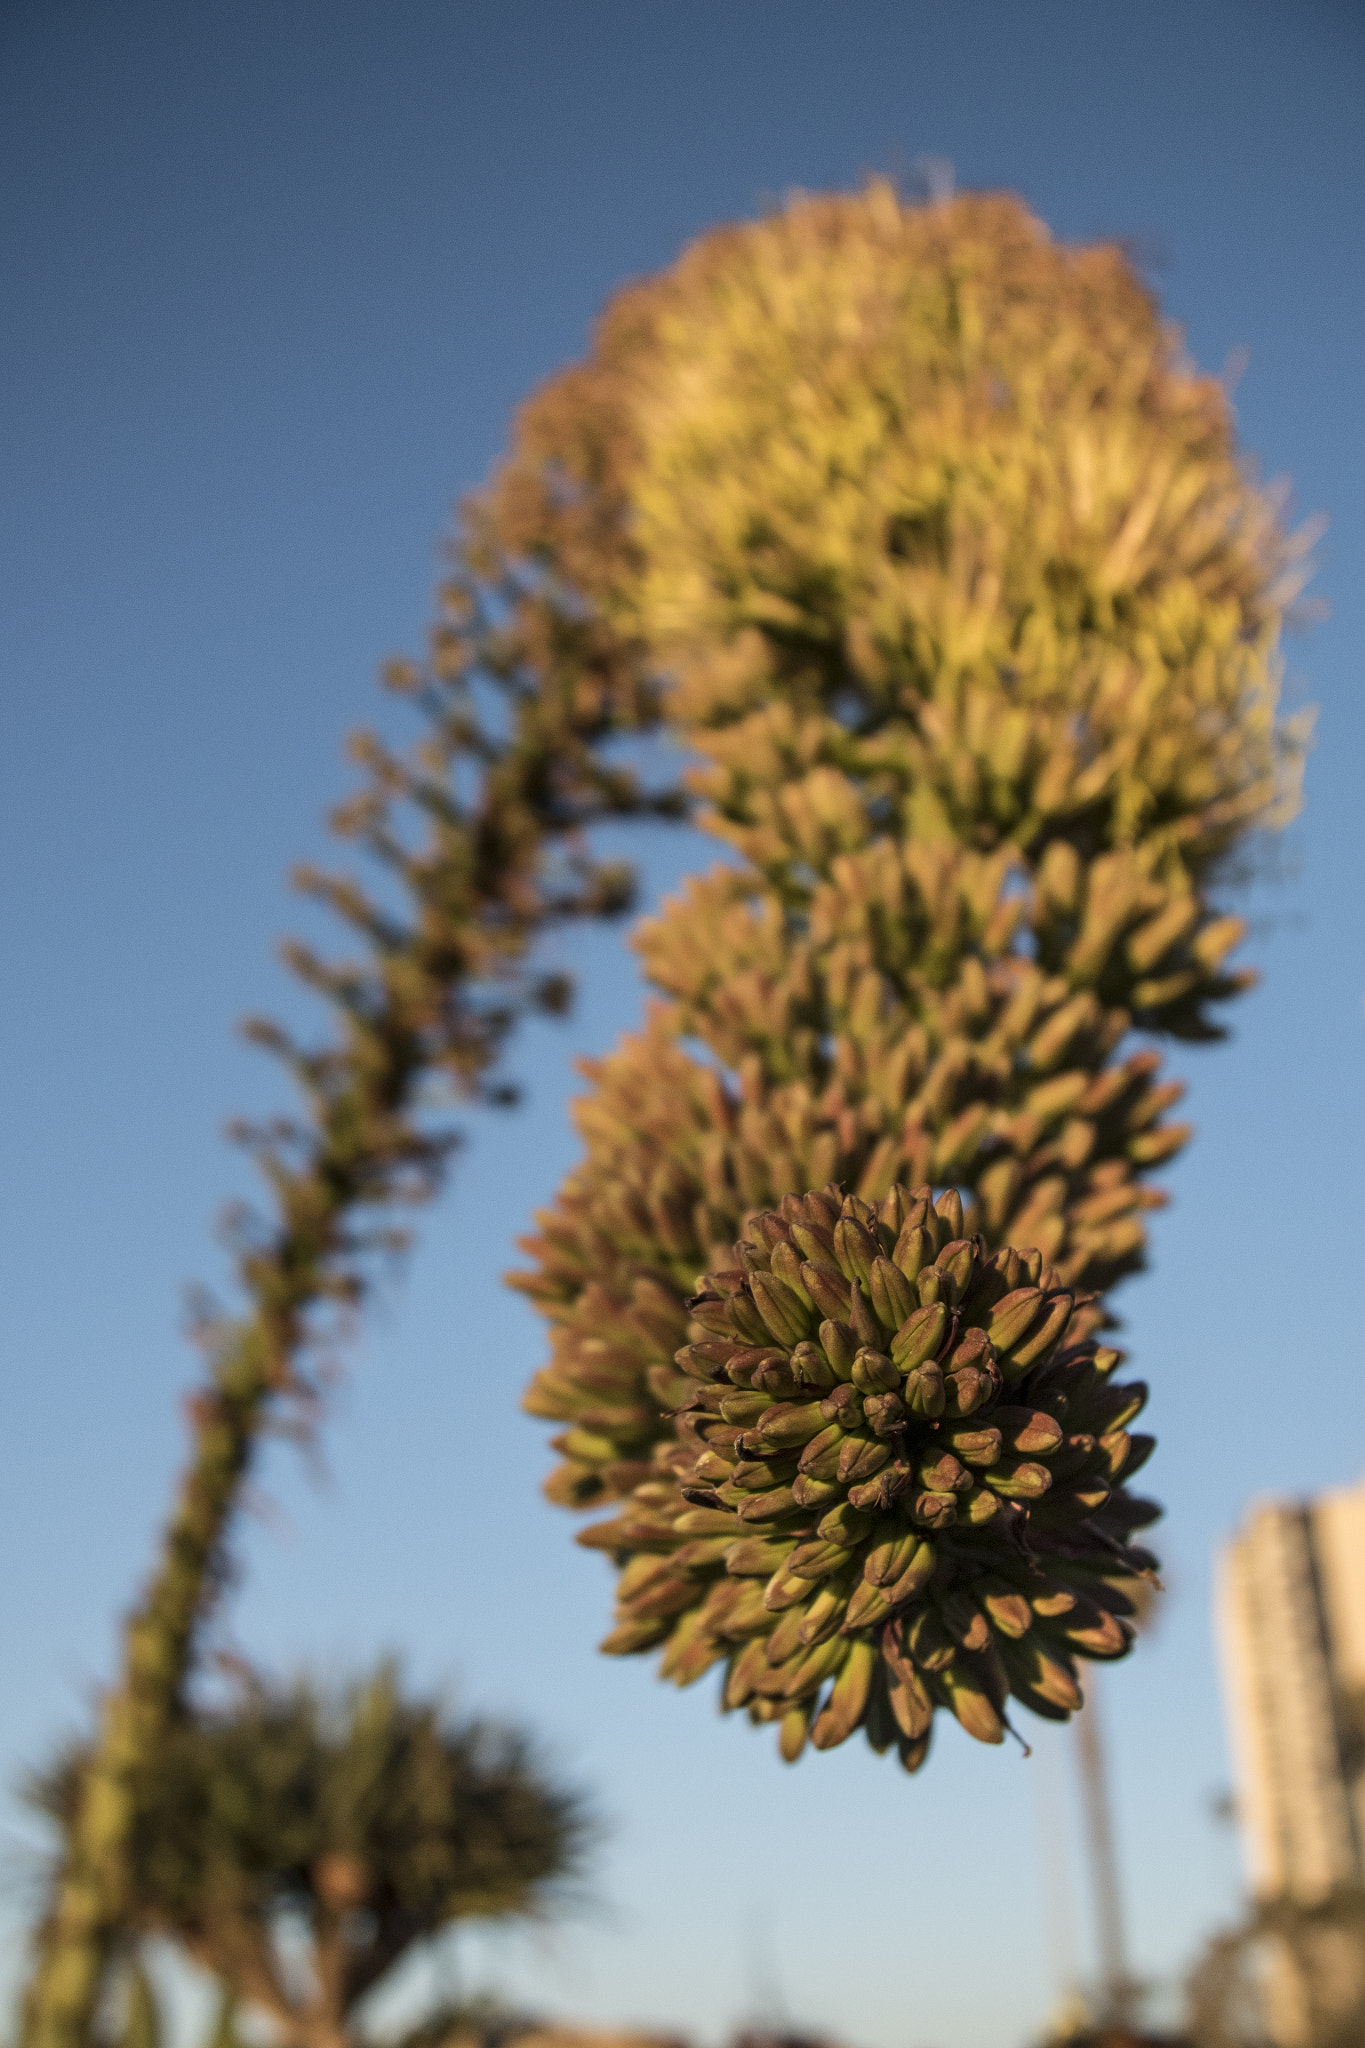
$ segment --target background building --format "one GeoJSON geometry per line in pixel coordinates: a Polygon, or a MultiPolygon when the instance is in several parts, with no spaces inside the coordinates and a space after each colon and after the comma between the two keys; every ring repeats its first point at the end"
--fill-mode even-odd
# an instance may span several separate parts
{"type": "Polygon", "coordinates": [[[1237,1805],[1253,1892],[1273,1932],[1268,1944],[1267,2015],[1277,2039],[1292,2044],[1314,2039],[1324,2008],[1340,2013],[1365,1996],[1365,1959],[1358,1908],[1365,1880],[1365,1483],[1302,1503],[1259,1504],[1219,1559],[1216,1606],[1237,1786],[1237,1805]]]}

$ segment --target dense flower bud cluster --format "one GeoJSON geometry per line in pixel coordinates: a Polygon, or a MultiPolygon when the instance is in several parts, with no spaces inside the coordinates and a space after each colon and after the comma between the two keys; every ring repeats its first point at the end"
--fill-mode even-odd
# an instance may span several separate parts
{"type": "Polygon", "coordinates": [[[610,1552],[619,1570],[617,1623],[602,1647],[621,1654],[663,1647],[661,1672],[683,1685],[722,1662],[724,1705],[779,1724],[783,1756],[836,1745],[862,1726],[876,1749],[896,1746],[908,1770],[923,1762],[935,1709],[945,1706],[979,1741],[1002,1741],[1007,1697],[1058,1720],[1080,1704],[1076,1657],[1118,1658],[1128,1649],[1134,1590],[1156,1560],[1128,1539],[1157,1512],[1125,1490],[1153,1443],[1128,1431],[1147,1390],[1112,1379],[1121,1355],[1087,1335],[1101,1319],[1093,1298],[1077,1298],[1042,1259],[964,1236],[961,1197],[896,1185],[875,1207],[830,1186],[756,1215],[730,1269],[712,1275],[686,1305],[692,1341],[680,1347],[674,1433],[614,1518],[583,1532],[580,1542],[610,1552]]]}
{"type": "Polygon", "coordinates": [[[620,663],[660,677],[659,713],[687,752],[699,823],[729,845],[730,863],[691,880],[636,941],[658,1001],[645,1028],[596,1065],[579,1117],[587,1154],[541,1222],[525,1287],[550,1319],[553,1350],[527,1405],[564,1426],[553,1497],[583,1507],[628,1491],[666,1431],[685,1298],[698,1272],[722,1263],[751,1212],[832,1180],[875,1203],[896,1180],[961,1190],[967,1234],[1039,1252],[1070,1287],[1104,1294],[1143,1264],[1152,1175],[1185,1141],[1152,1038],[1217,1036],[1217,1007],[1251,979],[1228,964],[1243,927],[1215,899],[1218,866],[1246,833],[1293,811],[1303,732],[1276,718],[1278,620],[1300,573],[1271,501],[1247,483],[1222,388],[1192,370],[1121,251],[1061,246],[1015,201],[997,194],[916,209],[877,183],[860,195],[803,200],[767,220],[703,237],[671,270],[624,293],[606,312],[589,359],[553,381],[523,411],[512,456],[479,507],[480,531],[523,560],[539,601],[562,589],[620,663]]]}
{"type": "Polygon", "coordinates": [[[621,1511],[582,1539],[621,1558],[619,1649],[666,1641],[665,1668],[682,1679],[725,1659],[727,1699],[788,1727],[898,1729],[914,1762],[927,1700],[997,1733],[1006,1689],[1046,1712],[1075,1704],[1073,1653],[1116,1654],[1141,1554],[1124,1548],[1142,1513],[1113,1482],[1132,1467],[1099,1299],[1144,1263],[1151,1176],[1186,1140],[1152,1040],[1219,1036],[1219,1008],[1252,978],[1229,963],[1244,928],[1218,899],[1218,880],[1247,834],[1293,814],[1305,728],[1278,716],[1277,635],[1303,553],[1240,462],[1226,392],[1194,370],[1121,250],[1065,247],[1005,194],[914,208],[879,182],[711,234],[607,308],[587,356],[524,407],[510,457],[474,510],[481,542],[574,632],[592,631],[602,675],[649,680],[660,720],[685,752],[695,819],[728,848],[636,935],[654,1002],[644,1027],[595,1064],[577,1113],[586,1153],[539,1221],[522,1287],[547,1315],[553,1349],[525,1404],[560,1425],[551,1498],[621,1511]],[[1073,1298],[1064,1349],[1010,1385],[1011,1352],[983,1312],[1026,1286],[1073,1298]],[[994,1409],[1051,1413],[1068,1440],[1050,1451],[1000,1441],[1000,1484],[944,1433],[995,1428],[951,1409],[969,1386],[993,1388],[994,1409]],[[933,1255],[969,1266],[951,1303],[900,1262],[896,1185],[950,1190],[920,1221],[933,1255]],[[907,1366],[894,1347],[907,1315],[946,1307],[945,1349],[907,1366]],[[896,1377],[860,1387],[834,1325],[896,1377]],[[934,1574],[891,1612],[888,1568],[934,1574]],[[881,1297],[848,1247],[867,1231],[881,1297]],[[831,1432],[762,1448],[767,1428],[831,1432]],[[839,1670],[837,1714],[818,1691],[839,1670]],[[923,1408],[940,1372],[945,1411],[923,1408]]]}

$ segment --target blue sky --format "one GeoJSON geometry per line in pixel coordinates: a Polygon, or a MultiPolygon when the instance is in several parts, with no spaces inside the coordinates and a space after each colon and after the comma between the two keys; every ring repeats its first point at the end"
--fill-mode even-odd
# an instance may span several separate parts
{"type": "MultiPolygon", "coordinates": [[[[1262,990],[1241,1004],[1231,1045],[1178,1056],[1199,1138],[1171,1175],[1151,1273],[1122,1299],[1135,1359],[1152,1383],[1171,1592],[1156,1636],[1105,1683],[1124,1878],[1139,1966],[1168,1979],[1236,1900],[1236,1845],[1209,1813],[1228,1771],[1208,1628],[1208,1557],[1254,1494],[1345,1481],[1365,1467],[1359,1248],[1365,1219],[1361,665],[1365,650],[1365,151],[1365,15],[1321,0],[1078,0],[625,5],[612,0],[9,1],[0,13],[0,651],[4,962],[0,1002],[0,1556],[0,1776],[7,1782],[80,1718],[111,1663],[116,1618],[141,1575],[179,1456],[186,1286],[223,1277],[213,1218],[249,1181],[221,1126],[278,1100],[275,1077],[232,1031],[246,1010],[300,1012],[271,948],[298,919],[283,877],[323,847],[320,817],[346,786],[344,732],[377,716],[376,663],[420,643],[451,503],[494,459],[517,397],[578,350],[605,295],[717,220],[749,215],[779,194],[948,157],[961,185],[1018,189],[1061,236],[1130,236],[1202,365],[1250,352],[1236,398],[1245,446],[1330,523],[1315,585],[1331,616],[1286,648],[1290,698],[1320,706],[1304,814],[1250,900],[1262,990]]],[[[497,1283],[516,1233],[572,1160],[571,1065],[635,1019],[640,993],[619,933],[574,942],[585,985],[575,1017],[519,1041],[527,1109],[477,1125],[407,1274],[370,1316],[326,1425],[324,1474],[272,1451],[217,1636],[271,1667],[342,1671],[394,1647],[416,1679],[530,1721],[614,1819],[592,1913],[557,1936],[466,1940],[464,1975],[554,2012],[718,2033],[747,2012],[778,2010],[868,2048],[1014,2048],[1056,1994],[1038,1844],[1072,1830],[1065,1758],[1050,1737],[1033,1764],[949,1736],[915,1782],[852,1746],[785,1772],[765,1738],[593,1651],[608,1614],[606,1572],[537,1496],[542,1434],[515,1406],[542,1344],[532,1316],[497,1283]]],[[[0,1848],[4,1981],[16,1981],[27,1869],[17,1809],[0,1848]]],[[[698,858],[694,843],[664,836],[639,848],[653,893],[698,858]]]]}

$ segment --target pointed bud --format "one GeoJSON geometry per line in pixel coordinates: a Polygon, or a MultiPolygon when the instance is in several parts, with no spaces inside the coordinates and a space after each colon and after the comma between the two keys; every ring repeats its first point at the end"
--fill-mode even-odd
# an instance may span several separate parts
{"type": "Polygon", "coordinates": [[[674,1363],[686,1374],[701,1381],[712,1382],[723,1379],[731,1359],[744,1348],[732,1339],[713,1338],[682,1347],[674,1353],[674,1363]]]}
{"type": "Polygon", "coordinates": [[[801,1647],[801,1630],[808,1612],[812,1589],[808,1584],[805,1589],[806,1598],[798,1603],[788,1606],[781,1619],[766,1639],[766,1659],[769,1666],[775,1668],[787,1662],[801,1647]]]}
{"type": "Polygon", "coordinates": [[[767,1452],[780,1448],[793,1448],[806,1445],[826,1427],[819,1405],[812,1401],[779,1403],[768,1409],[760,1419],[753,1433],[767,1452]]]}
{"type": "Polygon", "coordinates": [[[758,1272],[751,1276],[750,1287],[754,1300],[766,1329],[778,1343],[790,1347],[808,1336],[813,1326],[813,1318],[803,1299],[783,1281],[770,1274],[758,1272]]]}
{"type": "Polygon", "coordinates": [[[798,1760],[805,1747],[810,1721],[811,1703],[805,1703],[788,1709],[782,1717],[779,1728],[779,1752],[783,1760],[790,1764],[798,1760]]]}
{"type": "Polygon", "coordinates": [[[762,1638],[750,1642],[733,1659],[729,1665],[722,1696],[724,1706],[728,1711],[742,1706],[753,1694],[759,1675],[767,1666],[762,1638]]]}
{"type": "Polygon", "coordinates": [[[851,1378],[852,1364],[858,1348],[858,1343],[847,1323],[834,1319],[822,1322],[818,1333],[822,1350],[832,1370],[838,1379],[846,1382],[851,1378]]]}
{"type": "Polygon", "coordinates": [[[770,1613],[784,1613],[796,1607],[803,1607],[812,1592],[812,1583],[792,1573],[786,1564],[776,1571],[763,1589],[761,1595],[763,1608],[770,1613]]]}
{"type": "Polygon", "coordinates": [[[1016,1682],[1021,1680],[1051,1706],[1073,1713],[1083,1704],[1083,1697],[1073,1671],[1061,1655],[1050,1655],[1043,1651],[1033,1632],[1019,1642],[1003,1644],[1006,1667],[1016,1682]]]}
{"type": "Polygon", "coordinates": [[[668,1635],[672,1626],[672,1616],[629,1619],[618,1623],[599,1644],[600,1651],[608,1655],[626,1655],[635,1654],[653,1647],[668,1635]]]}
{"type": "Polygon", "coordinates": [[[994,1427],[968,1428],[952,1422],[942,1432],[943,1441],[966,1465],[988,1467],[997,1462],[1001,1454],[1002,1440],[999,1430],[994,1427]]]}
{"type": "Polygon", "coordinates": [[[920,1541],[918,1548],[899,1578],[887,1589],[893,1607],[900,1607],[918,1597],[933,1577],[938,1563],[938,1551],[931,1541],[920,1541]]]}
{"type": "Polygon", "coordinates": [[[839,1482],[847,1487],[870,1478],[890,1462],[892,1452],[886,1443],[872,1436],[860,1432],[846,1437],[840,1448],[836,1476],[839,1482]]]}
{"type": "Polygon", "coordinates": [[[737,1389],[723,1395],[720,1402],[720,1414],[726,1423],[733,1424],[743,1429],[757,1424],[766,1411],[774,1405],[771,1397],[763,1392],[750,1389],[737,1389]]]}
{"type": "Polygon", "coordinates": [[[791,1226],[791,1238],[793,1243],[807,1260],[832,1266],[837,1264],[834,1248],[833,1227],[817,1223],[809,1218],[800,1222],[794,1221],[791,1226]]]}
{"type": "Polygon", "coordinates": [[[833,1235],[835,1255],[839,1267],[848,1280],[864,1282],[868,1280],[873,1262],[881,1253],[881,1246],[870,1230],[850,1216],[845,1215],[835,1226],[833,1235]]]}
{"type": "Polygon", "coordinates": [[[1141,1412],[1148,1398],[1148,1388],[1144,1382],[1134,1382],[1103,1386],[1083,1400],[1076,1422],[1098,1437],[1122,1429],[1141,1412]]]}
{"type": "Polygon", "coordinates": [[[825,1640],[836,1632],[848,1608],[852,1586],[851,1580],[847,1577],[833,1578],[821,1588],[807,1609],[799,1630],[799,1642],[808,1647],[825,1640]]]}
{"type": "Polygon", "coordinates": [[[934,1246],[931,1234],[921,1226],[908,1221],[898,1238],[893,1256],[893,1262],[912,1286],[924,1268],[933,1262],[934,1246]]]}
{"type": "Polygon", "coordinates": [[[889,1682],[888,1699],[894,1719],[903,1736],[914,1742],[926,1736],[931,1725],[935,1709],[934,1703],[921,1677],[910,1667],[897,1672],[889,1682]]]}
{"type": "Polygon", "coordinates": [[[911,1510],[914,1520],[922,1526],[934,1530],[943,1530],[952,1526],[957,1517],[957,1500],[955,1494],[926,1491],[916,1496],[911,1510]]]}
{"type": "Polygon", "coordinates": [[[974,1246],[970,1241],[959,1239],[944,1246],[937,1255],[936,1266],[945,1277],[946,1293],[941,1297],[953,1304],[960,1303],[973,1277],[975,1258],[974,1246]]]}
{"type": "Polygon", "coordinates": [[[1117,1479],[1121,1473],[1125,1481],[1134,1477],[1151,1456],[1156,1446],[1156,1438],[1144,1433],[1134,1433],[1128,1436],[1126,1432],[1128,1448],[1126,1456],[1122,1464],[1111,1473],[1111,1477],[1117,1479]]]}
{"type": "Polygon", "coordinates": [[[804,1304],[806,1296],[802,1275],[802,1262],[799,1254],[790,1243],[784,1241],[774,1245],[771,1255],[771,1273],[794,1292],[804,1304]]]}
{"type": "Polygon", "coordinates": [[[894,1392],[901,1387],[901,1374],[890,1358],[878,1350],[862,1346],[855,1357],[852,1372],[853,1386],[865,1392],[894,1392]]]}
{"type": "Polygon", "coordinates": [[[1073,1295],[1064,1292],[1051,1295],[1044,1318],[1021,1343],[1016,1343],[1007,1360],[1000,1361],[1007,1380],[1017,1380],[1032,1366],[1042,1360],[1062,1338],[1069,1322],[1073,1305],[1073,1295]]]}
{"type": "Polygon", "coordinates": [[[1003,1499],[1038,1500],[1052,1486],[1052,1476],[1045,1465],[1025,1460],[1006,1459],[983,1473],[983,1483],[1003,1499]]]}
{"type": "Polygon", "coordinates": [[[945,1413],[951,1418],[962,1418],[972,1415],[992,1400],[998,1386],[993,1372],[967,1368],[958,1371],[945,1380],[945,1413]]]}
{"type": "Polygon", "coordinates": [[[929,1491],[937,1493],[953,1493],[969,1491],[974,1483],[971,1476],[950,1450],[927,1451],[918,1463],[917,1474],[921,1485],[929,1491]]]}
{"type": "Polygon", "coordinates": [[[922,1270],[915,1286],[921,1304],[925,1306],[942,1303],[950,1306],[951,1283],[947,1275],[936,1265],[931,1265],[922,1270]]]}
{"type": "Polygon", "coordinates": [[[1114,1616],[1088,1602],[1079,1605],[1077,1614],[1063,1623],[1061,1632],[1069,1643],[1091,1658],[1110,1660],[1125,1655],[1133,1642],[1133,1630],[1114,1616]]]}
{"type": "Polygon", "coordinates": [[[893,1263],[882,1255],[872,1263],[868,1284],[872,1308],[885,1329],[895,1331],[917,1307],[917,1297],[910,1283],[893,1263]]]}
{"type": "Polygon", "coordinates": [[[880,1586],[891,1585],[904,1573],[920,1546],[920,1537],[912,1530],[905,1530],[881,1541],[869,1550],[864,1563],[863,1574],[867,1582],[880,1586]]]}
{"type": "Polygon", "coordinates": [[[854,1590],[842,1627],[842,1633],[849,1634],[858,1629],[868,1627],[885,1618],[890,1606],[884,1589],[872,1585],[864,1580],[854,1590]]]}
{"type": "Polygon", "coordinates": [[[1008,1353],[1015,1344],[1022,1341],[1042,1313],[1045,1298],[1039,1288],[1017,1288],[997,1303],[987,1324],[987,1333],[997,1352],[1008,1353]]]}
{"type": "Polygon", "coordinates": [[[824,1540],[802,1542],[791,1555],[787,1570],[796,1575],[812,1581],[824,1578],[848,1565],[850,1554],[847,1546],[824,1540]]]}
{"type": "Polygon", "coordinates": [[[783,1690],[785,1698],[795,1698],[812,1693],[829,1677],[841,1668],[847,1656],[848,1644],[839,1633],[808,1651],[802,1659],[791,1667],[785,1679],[783,1690]]]}
{"type": "Polygon", "coordinates": [[[865,1296],[860,1283],[854,1282],[851,1291],[849,1321],[860,1346],[876,1350],[884,1339],[884,1333],[865,1296]]]}
{"type": "Polygon", "coordinates": [[[812,1730],[812,1742],[817,1749],[831,1748],[849,1737],[860,1724],[866,1711],[878,1660],[876,1645],[859,1638],[850,1646],[847,1658],[834,1683],[827,1706],[817,1719],[812,1730]]]}
{"type": "Polygon", "coordinates": [[[799,1471],[816,1479],[835,1479],[838,1474],[839,1456],[850,1434],[837,1422],[830,1422],[804,1447],[799,1460],[799,1471]]]}
{"type": "Polygon", "coordinates": [[[683,1536],[707,1536],[727,1533],[733,1537],[740,1535],[735,1515],[716,1508],[692,1506],[676,1516],[672,1527],[683,1536]]]}
{"type": "Polygon", "coordinates": [[[857,1546],[871,1533],[875,1525],[873,1517],[850,1508],[846,1503],[828,1512],[818,1524],[817,1534],[824,1540],[850,1548],[857,1546]]]}
{"type": "MultiPolygon", "coordinates": [[[[895,1392],[868,1393],[864,1403],[866,1421],[876,1435],[886,1440],[903,1435],[907,1410],[903,1401],[895,1392]]],[[[1126,1436],[1123,1441],[1126,1446],[1126,1436]]]]}
{"type": "Polygon", "coordinates": [[[792,1485],[793,1499],[798,1508],[817,1509],[826,1507],[839,1498],[843,1491],[836,1479],[824,1480],[799,1472],[792,1485]]]}
{"type": "Polygon", "coordinates": [[[980,1742],[992,1744],[1003,1744],[1005,1732],[1002,1719],[986,1688],[969,1666],[959,1662],[943,1673],[938,1682],[946,1704],[967,1732],[980,1742]]]}
{"type": "Polygon", "coordinates": [[[1032,1624],[1032,1615],[1029,1603],[1021,1593],[1003,1581],[991,1579],[977,1582],[976,1591],[996,1629],[1011,1639],[1021,1638],[1032,1624]]]}
{"type": "Polygon", "coordinates": [[[801,1277],[804,1290],[822,1316],[838,1319],[847,1317],[850,1298],[850,1285],[833,1265],[806,1262],[801,1269],[801,1277]]]}
{"type": "Polygon", "coordinates": [[[915,1309],[896,1331],[890,1346],[890,1356],[901,1372],[908,1373],[935,1356],[948,1329],[948,1310],[941,1302],[915,1309]]]}
{"type": "Polygon", "coordinates": [[[1000,1429],[1004,1443],[1010,1451],[1027,1456],[1046,1455],[1061,1445],[1063,1433],[1061,1427],[1051,1415],[1024,1407],[1001,1406],[992,1411],[991,1424],[1000,1429]]]}
{"type": "Polygon", "coordinates": [[[794,1538],[773,1540],[739,1536],[737,1518],[733,1526],[735,1532],[728,1545],[725,1559],[727,1573],[738,1576],[768,1577],[786,1563],[794,1554],[798,1544],[794,1538]]]}
{"type": "Polygon", "coordinates": [[[754,1297],[744,1289],[732,1294],[726,1304],[726,1310],[733,1333],[750,1345],[767,1346],[771,1340],[771,1333],[758,1309],[754,1297]]]}
{"type": "Polygon", "coordinates": [[[801,1505],[795,1498],[790,1484],[783,1484],[756,1491],[746,1491],[743,1498],[736,1503],[738,1520],[745,1523],[764,1523],[782,1519],[801,1505]]]}
{"type": "Polygon", "coordinates": [[[735,1331],[729,1311],[729,1301],[712,1291],[702,1291],[686,1300],[684,1306],[691,1318],[705,1330],[717,1337],[734,1341],[735,1331]]]}
{"type": "Polygon", "coordinates": [[[683,1545],[674,1555],[673,1563],[681,1569],[700,1570],[715,1564],[726,1564],[730,1553],[736,1546],[733,1539],[728,1536],[695,1539],[683,1545]]]}
{"type": "Polygon", "coordinates": [[[960,1587],[956,1587],[940,1596],[940,1610],[946,1625],[960,1647],[969,1652],[979,1652],[986,1649],[991,1639],[990,1625],[986,1616],[973,1597],[960,1587]]]}
{"type": "Polygon", "coordinates": [[[923,1671],[938,1672],[948,1667],[956,1656],[956,1645],[941,1618],[931,1607],[925,1607],[909,1619],[905,1625],[903,1637],[905,1648],[914,1665],[923,1671]]]}
{"type": "Polygon", "coordinates": [[[921,1366],[911,1372],[905,1383],[902,1398],[910,1414],[920,1419],[935,1420],[945,1412],[946,1390],[944,1375],[937,1365],[930,1363],[921,1366]]]}
{"type": "Polygon", "coordinates": [[[792,1376],[799,1387],[822,1391],[835,1385],[835,1376],[819,1347],[810,1341],[804,1341],[792,1351],[790,1363],[792,1376]]]}

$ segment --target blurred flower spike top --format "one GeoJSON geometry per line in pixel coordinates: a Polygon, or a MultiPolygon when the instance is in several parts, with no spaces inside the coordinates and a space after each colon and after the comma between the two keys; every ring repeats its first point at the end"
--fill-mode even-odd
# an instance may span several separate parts
{"type": "Polygon", "coordinates": [[[581,1532],[580,1543],[610,1551],[620,1569],[617,1624],[602,1647],[621,1654],[663,1646],[662,1673],[683,1685],[724,1664],[723,1706],[779,1725],[782,1756],[839,1745],[861,1727],[876,1750],[895,1748],[909,1771],[923,1763],[936,1709],[946,1707],[977,1740],[1002,1742],[1009,1696],[1043,1717],[1060,1721],[1081,1704],[1076,1657],[1117,1658],[1130,1647],[1134,1594],[1157,1560],[1128,1539],[1159,1512],[1124,1488],[1154,1446],[1126,1429],[1147,1398],[1144,1386],[1113,1381],[1121,1354],[1091,1340],[1101,1315],[1094,1298],[1073,1296],[1037,1252],[989,1251],[982,1237],[964,1238],[960,1195],[897,1186],[875,1207],[832,1186],[753,1217],[733,1270],[712,1274],[687,1304],[693,1337],[675,1360],[692,1391],[674,1417],[675,1441],[655,1449],[653,1469],[612,1520],[581,1532]]]}

